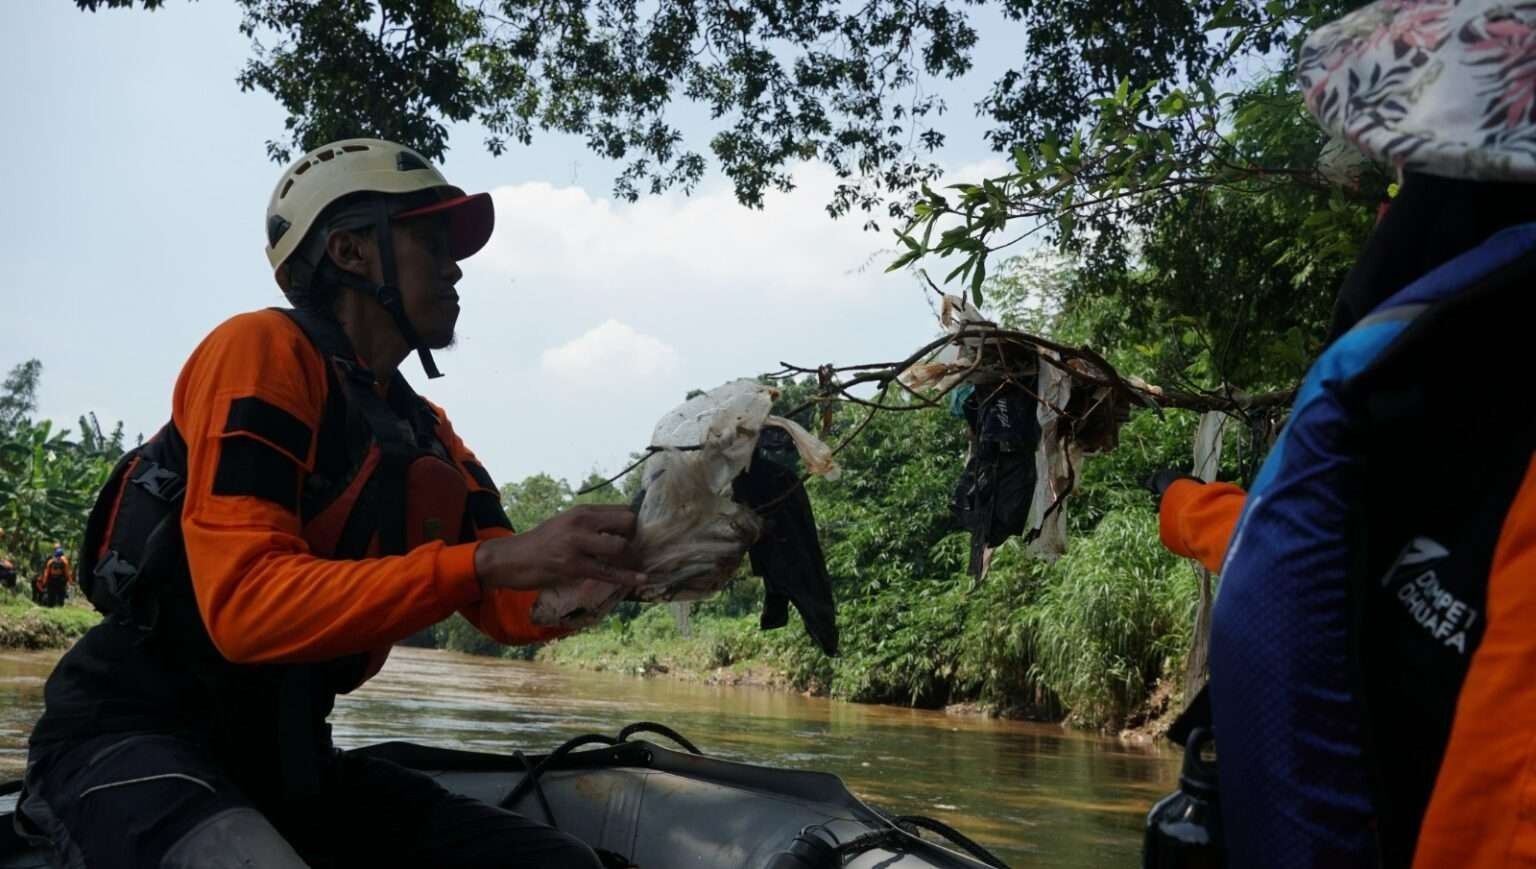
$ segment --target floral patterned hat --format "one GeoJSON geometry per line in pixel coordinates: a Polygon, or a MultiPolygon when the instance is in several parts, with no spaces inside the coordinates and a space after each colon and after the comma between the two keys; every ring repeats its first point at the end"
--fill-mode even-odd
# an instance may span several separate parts
{"type": "Polygon", "coordinates": [[[1445,177],[1486,181],[1536,181],[1536,0],[1379,0],[1313,32],[1303,46],[1298,61],[1298,78],[1307,107],[1330,134],[1347,139],[1372,158],[1396,168],[1445,177]]]}

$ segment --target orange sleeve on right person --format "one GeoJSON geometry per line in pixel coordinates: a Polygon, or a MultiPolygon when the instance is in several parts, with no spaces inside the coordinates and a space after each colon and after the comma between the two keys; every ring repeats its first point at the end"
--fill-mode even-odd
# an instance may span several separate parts
{"type": "Polygon", "coordinates": [[[1219,572],[1230,540],[1246,501],[1246,492],[1236,485],[1221,482],[1203,483],[1182,478],[1173,482],[1164,493],[1159,508],[1159,538],[1169,550],[1181,556],[1195,559],[1213,572],[1219,572]]]}

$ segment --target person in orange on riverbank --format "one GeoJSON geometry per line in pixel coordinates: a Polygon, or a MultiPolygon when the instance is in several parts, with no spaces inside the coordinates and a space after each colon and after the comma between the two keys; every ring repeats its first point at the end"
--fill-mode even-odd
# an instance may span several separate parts
{"type": "Polygon", "coordinates": [[[326,720],[337,694],[352,690],[379,670],[391,645],[457,611],[490,637],[508,643],[536,643],[561,633],[532,623],[531,610],[540,592],[594,580],[632,587],[646,578],[630,568],[635,515],[623,506],[580,506],[514,536],[491,478],[438,407],[414,394],[397,367],[415,350],[429,376],[438,375],[431,351],[449,346],[460,311],[458,262],[479,250],[490,236],[495,214],[488,194],[465,195],[411,148],[370,138],[328,144],[303,156],[280,177],[267,210],[267,258],[294,308],[241,314],[216,327],[188,359],[174,388],[171,421],[118,465],[90,516],[80,568],[84,589],[106,616],[61,659],[45,688],[45,712],[32,732],[20,826],[64,866],[490,866],[598,868],[595,852],[567,834],[484,802],[452,794],[427,776],[379,759],[337,752],[326,720]]]}
{"type": "Polygon", "coordinates": [[[57,607],[63,605],[67,597],[67,589],[74,581],[74,575],[62,545],[56,544],[51,554],[46,560],[35,582],[37,596],[44,607],[57,607]]]}

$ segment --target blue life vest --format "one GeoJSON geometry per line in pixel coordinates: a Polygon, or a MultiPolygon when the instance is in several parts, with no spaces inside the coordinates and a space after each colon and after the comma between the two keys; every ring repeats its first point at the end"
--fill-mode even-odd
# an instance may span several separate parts
{"type": "Polygon", "coordinates": [[[1481,633],[1487,575],[1500,524],[1531,455],[1531,412],[1524,402],[1511,408],[1507,390],[1531,370],[1525,356],[1536,284],[1536,223],[1503,231],[1395,294],[1328,348],[1305,377],[1289,420],[1255,481],[1229,545],[1213,616],[1210,692],[1220,763],[1221,805],[1231,865],[1252,869],[1270,867],[1406,865],[1448,736],[1457,693],[1481,633]]]}

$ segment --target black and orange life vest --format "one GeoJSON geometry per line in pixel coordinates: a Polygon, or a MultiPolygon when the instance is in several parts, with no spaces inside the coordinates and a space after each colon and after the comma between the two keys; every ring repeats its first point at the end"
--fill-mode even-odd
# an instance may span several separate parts
{"type": "MultiPolygon", "coordinates": [[[[355,559],[400,554],[434,538],[452,543],[473,541],[475,526],[467,509],[468,487],[436,433],[437,416],[397,372],[385,398],[375,391],[373,374],[358,364],[349,342],[335,322],[313,312],[284,310],[327,359],[328,398],[317,438],[315,468],[306,478],[299,505],[304,538],[315,555],[336,559],[355,559]]],[[[153,628],[164,595],[190,589],[186,555],[180,536],[181,507],[186,485],[186,445],[172,420],[146,443],[124,455],[110,476],[90,515],[80,557],[80,582],[92,604],[106,616],[153,628]]],[[[241,412],[259,415],[263,407],[254,404],[241,412]]],[[[250,421],[260,431],[260,420],[250,421]]]]}
{"type": "Polygon", "coordinates": [[[42,579],[42,585],[51,585],[56,581],[65,582],[68,578],[68,565],[63,556],[51,556],[45,563],[42,579]]]}
{"type": "MultiPolygon", "coordinates": [[[[234,664],[215,648],[197,607],[181,531],[181,517],[187,478],[187,446],[172,420],[151,439],[122,458],[102,490],[89,518],[79,563],[79,583],[94,606],[111,621],[138,631],[156,659],[178,662],[156,670],[165,678],[192,680],[183,687],[170,689],[175,697],[199,698],[215,749],[229,757],[248,759],[255,775],[268,776],[288,799],[303,799],[318,792],[317,777],[331,748],[325,720],[337,695],[358,686],[380,668],[388,648],[315,663],[234,664]]],[[[354,350],[337,323],[313,312],[284,310],[326,359],[327,399],[316,435],[314,468],[306,475],[298,503],[302,533],[314,555],[334,559],[354,559],[401,554],[434,538],[453,543],[473,541],[477,525],[508,525],[498,505],[489,517],[469,497],[467,484],[437,434],[438,417],[397,372],[385,397],[377,394],[373,374],[357,363],[354,350]]],[[[243,428],[263,432],[262,404],[232,407],[231,414],[250,414],[243,428]]]]}

